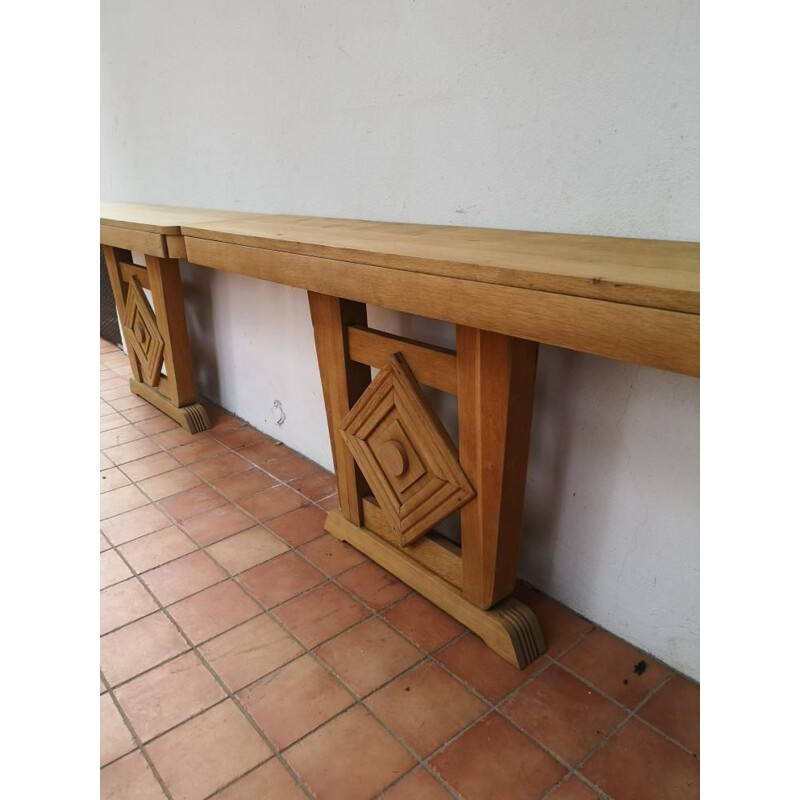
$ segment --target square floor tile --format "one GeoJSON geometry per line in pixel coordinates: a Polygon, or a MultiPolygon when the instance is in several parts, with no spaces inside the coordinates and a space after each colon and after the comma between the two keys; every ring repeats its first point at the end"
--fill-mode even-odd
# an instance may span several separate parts
{"type": "Polygon", "coordinates": [[[103,766],[135,749],[137,746],[130,732],[124,722],[110,695],[106,693],[100,697],[100,765],[103,766]]]}
{"type": "Polygon", "coordinates": [[[307,800],[307,796],[290,774],[277,758],[273,758],[268,762],[260,766],[218,794],[214,796],[214,800],[307,800]]]}
{"type": "Polygon", "coordinates": [[[179,522],[192,518],[211,509],[222,505],[226,503],[225,499],[207,485],[202,485],[168,497],[160,501],[164,510],[179,522]]]}
{"type": "Polygon", "coordinates": [[[326,580],[324,575],[293,552],[288,552],[239,575],[239,579],[258,599],[266,607],[271,608],[292,598],[326,580]]]}
{"type": "MultiPolygon", "coordinates": [[[[229,504],[225,504],[205,512],[183,522],[183,529],[200,545],[207,546],[254,526],[254,520],[246,514],[229,504]]],[[[280,541],[276,539],[276,544],[280,541]]]]}
{"type": "Polygon", "coordinates": [[[129,462],[157,453],[161,452],[161,448],[149,438],[145,437],[109,448],[104,451],[106,456],[118,466],[123,465],[129,462]]]}
{"type": "Polygon", "coordinates": [[[130,394],[132,396],[113,401],[108,404],[114,408],[114,409],[121,412],[133,408],[148,405],[147,401],[135,394],[130,394]]]}
{"type": "Polygon", "coordinates": [[[566,762],[575,765],[626,717],[627,713],[578,680],[556,666],[550,666],[501,705],[501,710],[513,721],[566,762]]]}
{"type": "Polygon", "coordinates": [[[337,539],[328,533],[298,548],[301,553],[325,573],[331,576],[335,576],[357,565],[366,561],[366,557],[350,545],[337,539]]]}
{"type": "Polygon", "coordinates": [[[136,422],[136,427],[149,436],[169,430],[179,428],[179,424],[165,415],[160,416],[136,422]]]}
{"type": "Polygon", "coordinates": [[[412,772],[398,783],[387,790],[381,796],[382,800],[452,800],[452,794],[445,789],[434,777],[422,767],[412,772]]]}
{"type": "Polygon", "coordinates": [[[100,471],[105,470],[113,467],[115,465],[101,452],[99,455],[100,467],[100,471]]]}
{"type": "Polygon", "coordinates": [[[506,800],[527,800],[540,797],[561,779],[566,771],[543,750],[493,712],[486,718],[449,744],[444,750],[432,759],[430,767],[458,792],[464,800],[484,800],[488,798],[502,798],[506,800]]]}
{"type": "Polygon", "coordinates": [[[326,534],[324,528],[326,513],[313,506],[306,506],[270,521],[268,527],[293,547],[297,547],[326,534]]]}
{"type": "Polygon", "coordinates": [[[314,470],[314,471],[290,481],[290,485],[296,490],[312,501],[317,501],[331,495],[336,492],[337,487],[334,475],[324,470],[314,470]]]}
{"type": "Polygon", "coordinates": [[[194,644],[198,644],[219,634],[262,612],[260,608],[234,581],[228,580],[198,593],[169,607],[169,612],[178,625],[194,644]]]}
{"type": "Polygon", "coordinates": [[[123,425],[101,432],[100,439],[100,449],[103,450],[121,445],[132,441],[144,439],[145,435],[139,429],[123,420],[123,425]]]}
{"type": "Polygon", "coordinates": [[[117,412],[114,412],[100,417],[99,429],[101,433],[116,429],[128,425],[129,423],[127,419],[117,412]]]}
{"type": "Polygon", "coordinates": [[[423,759],[486,711],[488,706],[432,662],[426,662],[399,677],[367,699],[365,704],[413,750],[423,759]]]}
{"type": "Polygon", "coordinates": [[[361,707],[356,705],[286,751],[285,757],[290,766],[309,787],[319,800],[336,800],[341,797],[350,800],[368,800],[390,784],[396,781],[414,765],[414,759],[361,707]]]}
{"type": "Polygon", "coordinates": [[[172,524],[167,516],[152,505],[148,505],[116,516],[101,523],[101,530],[109,541],[116,545],[130,541],[139,537],[167,527],[172,524]]]}
{"type": "Polygon", "coordinates": [[[212,436],[218,441],[233,450],[257,443],[261,442],[265,439],[264,435],[256,429],[246,426],[237,428],[220,430],[213,433],[212,436]]]}
{"type": "Polygon", "coordinates": [[[348,628],[369,615],[366,609],[355,602],[339,588],[331,584],[325,584],[274,609],[274,613],[295,636],[309,648],[314,647],[348,628]]]}
{"type": "Polygon", "coordinates": [[[232,501],[237,501],[254,494],[259,493],[276,485],[276,479],[257,468],[251,466],[249,469],[212,481],[214,488],[232,501]]]}
{"type": "Polygon", "coordinates": [[[227,452],[210,458],[192,463],[192,470],[202,477],[205,480],[211,482],[246,470],[250,467],[250,463],[233,453],[227,452]]]}
{"type": "Polygon", "coordinates": [[[198,551],[179,558],[143,574],[142,578],[163,605],[169,605],[225,579],[226,575],[204,552],[198,551]]]}
{"type": "Polygon", "coordinates": [[[100,775],[100,800],[166,800],[166,796],[143,755],[139,751],[132,753],[102,769],[100,775]]]}
{"type": "Polygon", "coordinates": [[[144,536],[119,546],[119,551],[137,573],[141,573],[154,568],[196,550],[197,546],[181,531],[175,525],[144,536]]]}
{"type": "Polygon", "coordinates": [[[200,485],[203,481],[186,467],[181,467],[141,481],[138,485],[152,500],[156,501],[185,491],[200,485]]]}
{"type": "Polygon", "coordinates": [[[131,622],[157,610],[158,606],[137,578],[132,578],[100,591],[100,631],[101,635],[131,622]]]}
{"type": "Polygon", "coordinates": [[[231,690],[236,691],[283,665],[303,652],[303,648],[277,623],[264,614],[254,618],[208,641],[199,648],[203,656],[231,690]]]}
{"type": "Polygon", "coordinates": [[[124,410],[122,413],[129,421],[134,422],[142,421],[148,419],[162,416],[161,412],[155,407],[149,405],[146,405],[124,410]]]}
{"type": "Polygon", "coordinates": [[[182,653],[190,649],[176,628],[162,612],[143,618],[100,638],[101,668],[110,685],[114,686],[182,653]]]}
{"type": "Polygon", "coordinates": [[[353,703],[352,697],[309,655],[305,655],[266,676],[242,691],[238,695],[244,707],[274,745],[281,751],[353,703]]]}
{"type": "Polygon", "coordinates": [[[371,561],[368,561],[338,576],[339,583],[355,595],[368,606],[374,610],[380,610],[407,596],[412,592],[411,588],[383,568],[371,561]]]}
{"type": "Polygon", "coordinates": [[[100,493],[102,494],[129,484],[131,483],[129,478],[117,467],[112,468],[100,471],[100,493]]]}
{"type": "Polygon", "coordinates": [[[117,553],[112,550],[106,550],[100,554],[100,590],[130,578],[132,574],[130,570],[117,553]]]}
{"type": "Polygon", "coordinates": [[[266,437],[263,441],[243,447],[238,450],[238,454],[259,466],[263,466],[291,452],[287,447],[266,437]]]}
{"type": "Polygon", "coordinates": [[[638,711],[638,716],[655,726],[665,734],[679,742],[693,753],[699,754],[700,746],[700,686],[680,676],[676,676],[638,711]]]}
{"type": "Polygon", "coordinates": [[[171,450],[179,446],[193,443],[207,438],[197,434],[191,434],[186,430],[179,427],[155,434],[151,438],[161,447],[167,450],[171,450]]]}
{"type": "Polygon", "coordinates": [[[464,632],[466,628],[421,596],[414,594],[383,613],[385,619],[400,630],[427,652],[431,652],[443,646],[464,632]]]}
{"type": "Polygon", "coordinates": [[[672,672],[658,662],[604,631],[593,630],[573,648],[559,658],[560,662],[583,678],[626,706],[633,707],[640,703],[654,689],[670,676],[672,672]]]}
{"type": "Polygon", "coordinates": [[[134,396],[130,389],[128,380],[109,371],[108,377],[102,377],[99,384],[100,388],[100,398],[108,403],[113,400],[117,400],[134,396]]]}
{"type": "Polygon", "coordinates": [[[319,469],[315,464],[297,453],[289,452],[278,459],[270,461],[265,468],[268,472],[284,482],[289,481],[319,469]]]}
{"type": "Polygon", "coordinates": [[[160,451],[152,455],[126,463],[121,468],[130,479],[137,482],[165,473],[180,467],[180,465],[168,452],[160,451]]]}
{"type": "Polygon", "coordinates": [[[410,667],[423,657],[421,652],[380,620],[372,618],[322,645],[316,652],[317,656],[332,668],[344,683],[359,696],[363,697],[410,667]]]}
{"type": "Polygon", "coordinates": [[[100,519],[103,520],[151,503],[149,498],[134,485],[128,485],[100,494],[100,519]]]}
{"type": "Polygon", "coordinates": [[[699,760],[679,748],[637,720],[632,719],[606,743],[582,766],[581,771],[590,781],[616,800],[693,800],[700,797],[700,773],[699,760]]]}
{"type": "Polygon", "coordinates": [[[182,463],[186,465],[192,464],[198,461],[229,452],[224,446],[210,438],[206,437],[203,439],[179,446],[171,450],[172,455],[182,463]]]}
{"type": "Polygon", "coordinates": [[[318,501],[318,505],[322,508],[327,511],[340,510],[340,506],[339,502],[338,493],[331,496],[322,500],[318,501]]]}
{"type": "Polygon", "coordinates": [[[227,700],[152,741],[146,748],[156,768],[173,796],[186,800],[201,800],[269,758],[272,754],[268,746],[231,700],[227,700]]]}
{"type": "Polygon", "coordinates": [[[437,653],[435,659],[468,684],[475,688],[480,694],[492,703],[496,703],[506,695],[523,683],[528,677],[546,666],[549,662],[543,657],[536,660],[523,670],[519,670],[501,658],[487,647],[478,637],[470,633],[437,653]]]}
{"type": "Polygon", "coordinates": [[[210,545],[207,551],[232,574],[236,574],[273,558],[287,551],[288,547],[284,542],[261,526],[257,526],[248,530],[241,532],[210,545]]]}
{"type": "Polygon", "coordinates": [[[223,689],[194,653],[189,652],[158,667],[116,689],[117,699],[141,741],[146,742],[223,699],[226,695],[223,689]]]}
{"type": "Polygon", "coordinates": [[[303,497],[284,486],[279,485],[256,494],[244,498],[238,501],[240,506],[259,521],[265,522],[289,512],[308,503],[303,497]]]}

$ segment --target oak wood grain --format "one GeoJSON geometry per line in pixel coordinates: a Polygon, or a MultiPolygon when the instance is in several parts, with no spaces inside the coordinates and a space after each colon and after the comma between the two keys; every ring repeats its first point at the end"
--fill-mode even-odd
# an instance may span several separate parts
{"type": "Polygon", "coordinates": [[[607,357],[697,376],[700,368],[699,349],[700,319],[698,315],[520,288],[294,254],[186,236],[187,258],[194,263],[388,308],[607,357]]]}
{"type": "Polygon", "coordinates": [[[699,314],[699,243],[533,232],[525,231],[364,221],[283,215],[242,215],[214,221],[182,224],[183,235],[286,252],[508,286],[699,314]]]}
{"type": "Polygon", "coordinates": [[[366,483],[341,435],[339,428],[340,422],[371,382],[370,367],[351,360],[349,356],[347,330],[350,325],[366,325],[366,307],[362,304],[340,299],[332,296],[309,292],[308,298],[332,451],[340,505],[347,519],[358,525],[364,523],[360,499],[368,492],[366,483]]]}
{"type": "Polygon", "coordinates": [[[194,404],[196,399],[189,342],[185,314],[179,265],[176,259],[159,258],[146,254],[145,259],[155,315],[159,329],[164,340],[164,362],[167,374],[170,378],[168,386],[170,399],[178,407],[194,404]]]}
{"type": "MultiPolygon", "coordinates": [[[[462,587],[462,569],[460,551],[458,547],[435,532],[430,533],[403,547],[404,553],[449,583],[458,588],[462,587]]],[[[395,537],[382,511],[374,499],[367,497],[362,500],[364,515],[364,527],[370,530],[389,543],[394,543],[395,537]]]]}
{"type": "Polygon", "coordinates": [[[100,208],[100,224],[166,235],[181,235],[181,225],[193,223],[197,224],[215,220],[241,217],[242,213],[238,212],[133,203],[101,203],[100,208]]]}
{"type": "Polygon", "coordinates": [[[358,326],[351,326],[348,331],[351,359],[378,368],[383,368],[395,352],[402,354],[420,383],[455,395],[457,388],[456,360],[454,351],[418,342],[391,334],[358,326]]]}
{"type": "Polygon", "coordinates": [[[153,232],[122,227],[118,227],[101,224],[100,229],[100,240],[101,244],[127,250],[150,254],[156,256],[163,257],[167,255],[167,248],[165,239],[162,235],[153,232]]]}
{"type": "Polygon", "coordinates": [[[461,509],[461,541],[464,597],[482,608],[488,608],[513,591],[522,531],[523,507],[533,403],[537,348],[536,343],[457,325],[459,455],[462,466],[475,487],[476,496],[461,509]]]}

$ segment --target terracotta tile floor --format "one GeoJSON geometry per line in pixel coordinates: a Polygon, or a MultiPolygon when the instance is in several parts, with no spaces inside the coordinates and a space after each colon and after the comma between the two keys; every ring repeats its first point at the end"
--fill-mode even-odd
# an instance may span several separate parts
{"type": "Polygon", "coordinates": [[[626,800],[694,798],[699,796],[699,686],[522,584],[518,592],[537,610],[549,643],[549,652],[520,673],[502,661],[461,626],[362,555],[323,532],[326,510],[337,505],[330,474],[220,409],[210,406],[213,429],[193,437],[127,391],[128,361],[119,349],[101,341],[101,790],[103,799],[278,800],[312,797],[334,800],[402,799],[525,800],[599,797],[626,800]]]}

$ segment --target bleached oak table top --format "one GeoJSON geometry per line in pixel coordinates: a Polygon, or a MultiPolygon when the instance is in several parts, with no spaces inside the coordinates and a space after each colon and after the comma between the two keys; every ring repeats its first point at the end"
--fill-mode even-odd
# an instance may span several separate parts
{"type": "Polygon", "coordinates": [[[101,206],[101,227],[128,228],[154,234],[184,237],[186,256],[191,262],[316,291],[577,350],[699,376],[699,243],[562,234],[480,228],[395,223],[285,215],[269,215],[135,204],[114,203],[101,206]]]}

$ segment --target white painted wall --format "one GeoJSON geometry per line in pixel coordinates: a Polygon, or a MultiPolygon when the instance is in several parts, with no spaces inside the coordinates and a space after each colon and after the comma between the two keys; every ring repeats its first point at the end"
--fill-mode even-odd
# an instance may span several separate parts
{"type": "MultiPolygon", "coordinates": [[[[693,240],[699,239],[698,170],[698,2],[626,2],[607,0],[419,0],[308,1],[106,0],[102,4],[102,198],[241,210],[693,240]]],[[[540,355],[521,575],[585,615],[695,677],[699,676],[698,380],[543,346],[540,355]]],[[[257,426],[328,467],[331,463],[305,293],[185,264],[187,303],[200,389],[257,426]],[[287,421],[277,429],[271,413],[276,398],[284,405],[287,421]]],[[[453,341],[449,326],[373,309],[371,323],[438,341],[453,341]]],[[[452,421],[453,406],[443,403],[443,414],[452,421]]]]}

